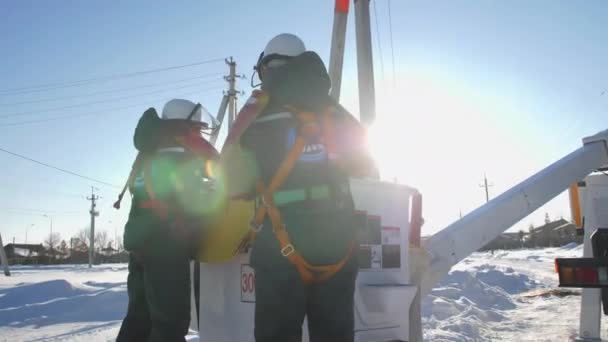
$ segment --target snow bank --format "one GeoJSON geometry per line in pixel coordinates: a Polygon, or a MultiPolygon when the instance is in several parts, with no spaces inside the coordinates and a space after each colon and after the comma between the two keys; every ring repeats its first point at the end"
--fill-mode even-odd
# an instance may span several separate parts
{"type": "MultiPolygon", "coordinates": [[[[568,244],[560,247],[539,249],[530,249],[474,253],[457,265],[453,269],[423,301],[423,327],[425,341],[544,341],[549,342],[565,340],[577,334],[580,305],[579,290],[568,293],[557,288],[558,278],[554,270],[554,259],[560,257],[582,257],[583,245],[568,244]]],[[[608,336],[608,319],[603,318],[602,329],[603,336],[608,336]]]]}
{"type": "Polygon", "coordinates": [[[14,327],[34,326],[38,327],[63,323],[102,321],[113,321],[122,320],[126,311],[127,297],[125,283],[96,284],[92,282],[88,284],[74,284],[64,279],[57,279],[31,284],[24,284],[0,291],[3,295],[0,299],[0,326],[8,325],[14,327]]]}
{"type": "Polygon", "coordinates": [[[497,266],[485,264],[477,268],[475,275],[478,280],[490,286],[498,287],[509,294],[518,294],[536,287],[540,285],[537,281],[531,279],[526,275],[515,272],[511,266],[504,269],[498,269],[497,266]]]}
{"type": "Polygon", "coordinates": [[[578,244],[574,242],[571,242],[559,248],[566,250],[570,250],[578,248],[582,248],[583,245],[582,244],[578,244]]]}
{"type": "Polygon", "coordinates": [[[0,341],[6,336],[10,336],[12,341],[109,341],[115,340],[118,329],[126,311],[127,301],[126,284],[127,266],[118,264],[96,266],[90,269],[85,265],[21,266],[11,267],[12,277],[0,278],[0,341]]]}
{"type": "Polygon", "coordinates": [[[422,308],[426,339],[434,341],[473,341],[487,338],[492,333],[487,328],[489,322],[500,322],[506,320],[504,311],[515,309],[517,305],[510,294],[526,290],[534,286],[534,282],[527,277],[516,272],[512,269],[502,272],[489,265],[484,265],[472,271],[453,271],[443,280],[438,285],[424,301],[422,308]]]}
{"type": "MultiPolygon", "coordinates": [[[[9,336],[11,341],[60,341],[64,342],[79,341],[115,341],[121,322],[125,315],[128,302],[126,284],[128,268],[126,264],[104,264],[89,268],[85,265],[19,266],[11,267],[12,277],[0,277],[0,341],[5,341],[9,336]]],[[[186,339],[191,342],[198,341],[197,333],[191,333],[186,339]]]]}

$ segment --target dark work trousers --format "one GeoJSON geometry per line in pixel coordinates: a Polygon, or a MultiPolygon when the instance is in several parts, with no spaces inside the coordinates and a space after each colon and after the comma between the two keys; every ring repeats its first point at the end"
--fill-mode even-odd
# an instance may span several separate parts
{"type": "Polygon", "coordinates": [[[189,329],[190,317],[190,277],[189,258],[187,254],[176,251],[167,254],[167,250],[162,253],[150,252],[139,254],[130,253],[128,284],[128,290],[129,300],[127,314],[123,322],[116,342],[162,342],[184,341],[189,329]]]}
{"type": "Polygon", "coordinates": [[[260,268],[256,269],[256,275],[255,338],[256,342],[301,342],[302,326],[305,316],[308,323],[310,342],[352,342],[354,338],[354,300],[355,282],[357,274],[356,268],[348,267],[340,271],[332,278],[322,284],[304,284],[294,266],[288,269],[274,269],[260,268]]]}
{"type": "MultiPolygon", "coordinates": [[[[281,255],[279,244],[272,230],[270,222],[266,219],[262,230],[256,238],[251,255],[251,263],[255,271],[256,280],[255,333],[256,342],[301,342],[303,320],[307,318],[310,342],[352,342],[354,338],[354,296],[358,265],[356,252],[337,274],[325,282],[317,284],[304,284],[294,265],[281,255]]],[[[347,254],[351,242],[354,238],[354,218],[352,209],[326,211],[324,203],[320,211],[302,211],[300,206],[280,207],[285,226],[295,247],[305,260],[314,265],[326,265],[338,262],[347,254]]],[[[306,210],[315,210],[311,201],[306,210]]]]}

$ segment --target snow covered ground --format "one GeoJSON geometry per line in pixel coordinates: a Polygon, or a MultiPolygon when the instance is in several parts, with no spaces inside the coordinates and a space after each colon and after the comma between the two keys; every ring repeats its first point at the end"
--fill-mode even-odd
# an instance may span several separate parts
{"type": "Polygon", "coordinates": [[[98,266],[90,269],[85,265],[44,266],[40,267],[20,266],[11,267],[12,277],[0,277],[0,341],[44,341],[48,340],[75,341],[88,340],[86,341],[110,340],[117,332],[125,311],[127,301],[126,286],[127,266],[118,264],[98,266]]]}
{"type": "MultiPolygon", "coordinates": [[[[554,259],[558,257],[582,257],[582,247],[571,244],[562,247],[531,250],[503,251],[476,253],[454,267],[450,273],[432,292],[423,302],[423,325],[425,329],[425,340],[433,341],[566,341],[577,334],[580,305],[580,289],[558,289],[565,296],[548,295],[548,290],[557,289],[558,278],[554,270],[554,259]]],[[[608,336],[608,320],[604,319],[602,333],[604,337],[608,336]]]]}
{"type": "MultiPolygon", "coordinates": [[[[539,295],[557,287],[557,278],[553,268],[553,258],[582,256],[582,246],[570,246],[558,248],[512,251],[496,251],[492,253],[475,253],[454,268],[448,277],[441,282],[423,302],[423,322],[426,341],[566,341],[577,332],[580,297],[576,294],[563,297],[539,295]]],[[[120,264],[108,264],[88,269],[86,265],[29,267],[21,266],[12,267],[13,277],[0,277],[0,341],[110,341],[115,338],[125,311],[127,301],[126,286],[127,266],[120,264]]],[[[192,335],[188,340],[197,341],[196,336],[192,335]]],[[[608,337],[608,329],[603,328],[604,335],[608,337]]]]}

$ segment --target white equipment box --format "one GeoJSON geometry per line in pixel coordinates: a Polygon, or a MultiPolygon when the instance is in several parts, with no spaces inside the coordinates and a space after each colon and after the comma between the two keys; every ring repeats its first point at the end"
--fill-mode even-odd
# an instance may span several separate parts
{"type": "MultiPolygon", "coordinates": [[[[409,333],[409,310],[418,288],[410,284],[410,273],[408,265],[409,236],[411,219],[410,214],[411,197],[418,193],[415,189],[395,184],[370,180],[351,180],[351,187],[358,215],[357,226],[352,228],[358,230],[360,246],[358,254],[360,268],[355,295],[355,340],[361,342],[366,341],[407,341],[409,333]]],[[[229,262],[218,264],[201,264],[200,279],[200,314],[199,329],[202,342],[213,342],[254,341],[255,273],[249,265],[249,254],[243,254],[229,262]]],[[[308,341],[306,327],[303,331],[303,340],[308,341]]]]}

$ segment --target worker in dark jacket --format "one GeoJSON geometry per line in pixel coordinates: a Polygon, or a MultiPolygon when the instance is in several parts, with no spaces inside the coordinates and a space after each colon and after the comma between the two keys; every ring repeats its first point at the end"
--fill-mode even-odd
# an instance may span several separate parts
{"type": "Polygon", "coordinates": [[[232,174],[228,179],[228,189],[233,196],[257,197],[258,207],[267,212],[259,227],[252,248],[251,263],[256,275],[255,337],[257,342],[278,341],[301,341],[303,320],[307,318],[311,342],[327,341],[338,342],[354,341],[354,295],[358,266],[353,249],[356,237],[353,219],[354,206],[349,187],[349,176],[367,176],[374,168],[365,146],[364,130],[352,116],[329,98],[330,81],[324,64],[316,53],[307,51],[299,38],[290,34],[281,34],[271,40],[260,57],[256,68],[262,81],[261,90],[268,95],[268,103],[239,139],[238,153],[226,154],[225,166],[232,174]],[[302,134],[306,134],[306,142],[291,169],[276,191],[264,193],[261,187],[270,186],[297,140],[302,134]],[[274,207],[280,215],[279,219],[272,215],[274,207]],[[230,179],[239,179],[231,185],[230,179]]]}
{"type": "Polygon", "coordinates": [[[162,118],[158,118],[154,109],[149,109],[141,118],[135,133],[134,142],[139,152],[128,183],[132,196],[132,204],[124,236],[124,246],[130,253],[128,284],[129,305],[117,339],[118,342],[135,341],[184,341],[189,329],[190,315],[190,261],[195,255],[201,239],[201,229],[205,219],[212,211],[214,194],[205,164],[219,157],[216,150],[201,136],[201,129],[205,128],[201,121],[203,109],[200,105],[187,100],[176,99],[168,102],[163,109],[162,118]]]}

